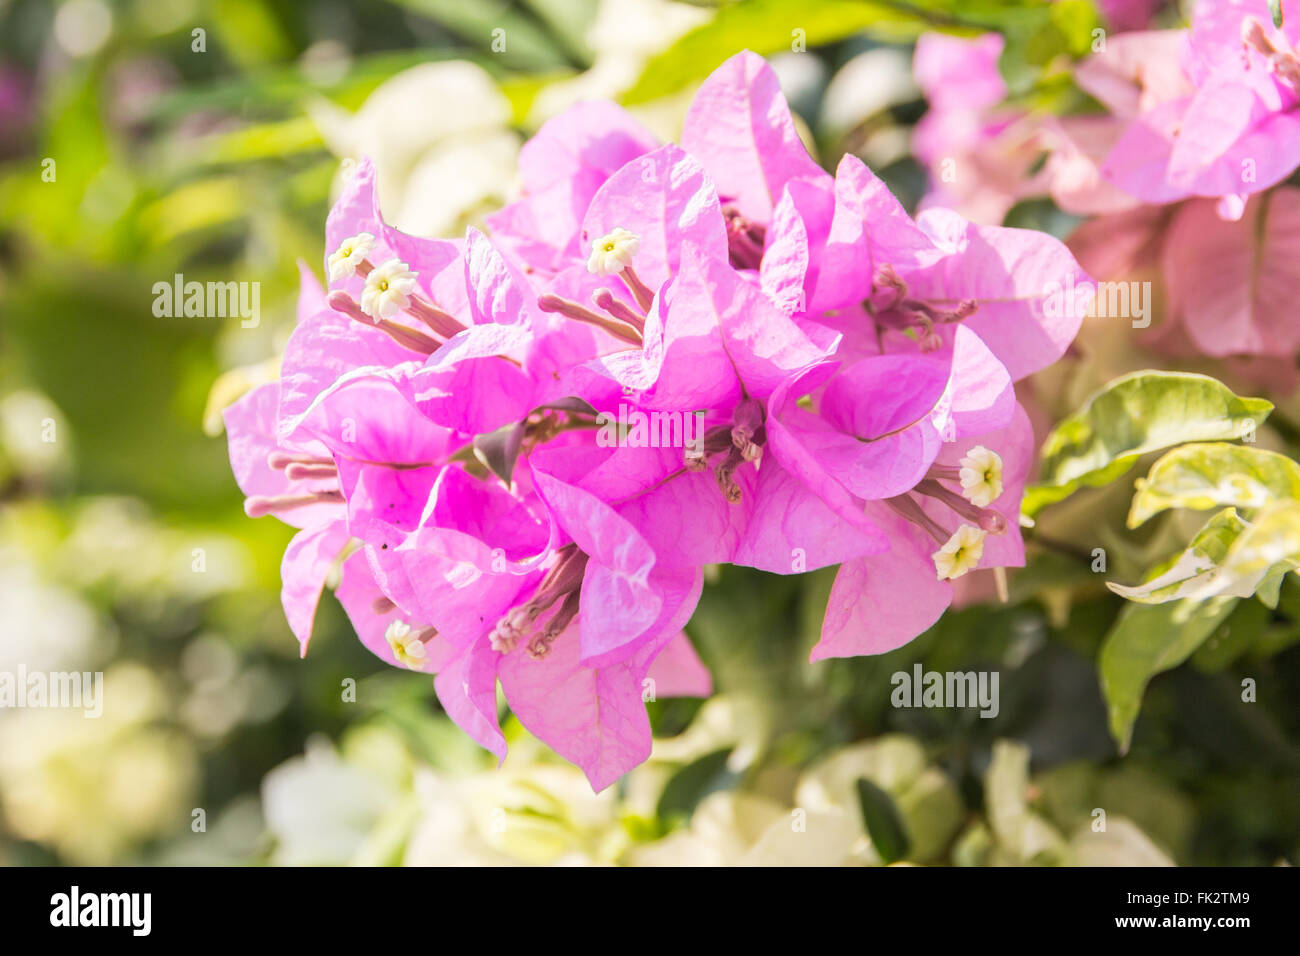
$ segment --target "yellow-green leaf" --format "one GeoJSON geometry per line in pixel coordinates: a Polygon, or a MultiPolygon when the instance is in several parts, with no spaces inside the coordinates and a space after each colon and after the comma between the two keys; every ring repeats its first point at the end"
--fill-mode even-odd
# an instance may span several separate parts
{"type": "Polygon", "coordinates": [[[1140,371],[1118,378],[1090,398],[1078,412],[1061,421],[1045,440],[1042,451],[1042,480],[1027,489],[1021,510],[1030,517],[1046,506],[1061,500],[1084,486],[1102,486],[1125,474],[1142,454],[1189,442],[1233,439],[1251,436],[1272,410],[1272,404],[1264,399],[1238,397],[1219,381],[1207,376],[1182,372],[1140,371]]]}
{"type": "Polygon", "coordinates": [[[1300,465],[1284,455],[1246,446],[1223,443],[1194,443],[1170,451],[1155,463],[1145,479],[1139,479],[1128,520],[1129,528],[1136,528],[1155,514],[1170,508],[1207,509],[1218,506],[1232,505],[1238,508],[1261,508],[1283,499],[1300,499],[1300,465]]]}
{"type": "Polygon", "coordinates": [[[1102,645],[1099,664],[1101,686],[1106,702],[1110,731],[1123,753],[1127,751],[1146,687],[1152,677],[1178,665],[1188,658],[1235,608],[1239,599],[1231,597],[1217,597],[1206,601],[1184,600],[1158,604],[1128,604],[1102,645]]]}

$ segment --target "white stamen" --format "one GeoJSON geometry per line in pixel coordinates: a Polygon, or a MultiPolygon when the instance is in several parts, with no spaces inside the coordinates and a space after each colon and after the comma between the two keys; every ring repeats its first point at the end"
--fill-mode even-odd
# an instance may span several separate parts
{"type": "Polygon", "coordinates": [[[615,229],[608,234],[593,241],[587,267],[590,272],[597,275],[608,275],[620,272],[629,265],[639,250],[640,240],[637,235],[621,227],[615,229]]]}
{"type": "Polygon", "coordinates": [[[932,555],[939,580],[958,578],[977,567],[982,557],[986,532],[971,525],[963,524],[941,548],[932,555]]]}
{"type": "Polygon", "coordinates": [[[1002,474],[1003,470],[1003,462],[998,454],[980,444],[970,449],[961,460],[959,476],[963,496],[977,507],[983,508],[987,507],[1000,496],[1003,490],[1002,474]]]}
{"type": "Polygon", "coordinates": [[[416,273],[410,270],[406,263],[393,258],[372,269],[366,279],[360,302],[361,310],[374,319],[391,319],[410,305],[410,296],[417,291],[416,273]]]}
{"type": "Polygon", "coordinates": [[[329,280],[335,282],[350,277],[355,274],[357,268],[376,247],[375,237],[371,234],[363,232],[355,236],[345,239],[328,258],[329,280]]]}
{"type": "Polygon", "coordinates": [[[407,623],[399,619],[395,619],[386,627],[385,638],[396,659],[408,668],[415,670],[423,670],[427,659],[427,651],[417,632],[413,632],[407,623]]]}

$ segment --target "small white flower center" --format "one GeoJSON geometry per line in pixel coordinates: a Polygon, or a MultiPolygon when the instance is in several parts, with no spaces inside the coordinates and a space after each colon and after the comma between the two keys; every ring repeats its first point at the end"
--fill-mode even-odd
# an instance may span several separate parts
{"type": "Polygon", "coordinates": [[[982,558],[986,532],[971,525],[962,525],[938,551],[934,552],[932,556],[939,581],[958,578],[976,568],[982,558]]]}
{"type": "Polygon", "coordinates": [[[597,275],[607,275],[617,273],[628,267],[639,250],[640,238],[635,234],[620,227],[593,242],[587,267],[590,272],[597,275]]]}
{"type": "Polygon", "coordinates": [[[998,454],[981,445],[977,445],[969,450],[961,460],[959,476],[963,495],[973,504],[981,508],[987,507],[1003,493],[1003,462],[998,454]]]}
{"type": "Polygon", "coordinates": [[[395,658],[406,667],[416,670],[423,670],[427,658],[427,651],[424,644],[420,639],[419,632],[413,632],[407,623],[399,619],[394,619],[388,626],[385,632],[385,638],[395,658]]]}
{"type": "Polygon", "coordinates": [[[374,319],[390,319],[410,305],[410,297],[417,291],[416,274],[401,260],[393,258],[372,269],[367,276],[360,302],[361,310],[374,319]]]}
{"type": "Polygon", "coordinates": [[[337,250],[328,257],[329,281],[338,281],[355,275],[357,268],[376,247],[375,237],[368,233],[360,233],[341,242],[337,250]]]}

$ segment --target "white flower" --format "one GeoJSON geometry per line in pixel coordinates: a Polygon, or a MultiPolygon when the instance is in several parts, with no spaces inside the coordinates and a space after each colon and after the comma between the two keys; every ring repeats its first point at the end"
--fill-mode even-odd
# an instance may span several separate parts
{"type": "MultiPolygon", "coordinates": [[[[464,236],[466,227],[510,199],[508,188],[517,170],[519,138],[511,127],[513,108],[490,74],[472,62],[450,61],[423,63],[399,73],[378,86],[355,114],[322,97],[309,98],[306,108],[333,154],[358,160],[367,155],[373,162],[380,204],[388,225],[416,236],[464,236]]],[[[334,185],[336,195],[346,182],[341,171],[334,185]]]]}
{"type": "Polygon", "coordinates": [[[615,229],[610,233],[593,241],[587,267],[589,272],[598,275],[607,275],[619,272],[630,265],[639,248],[640,240],[638,236],[621,227],[615,229]]]}
{"type": "Polygon", "coordinates": [[[413,632],[407,623],[399,619],[394,619],[388,626],[385,632],[385,638],[398,661],[414,670],[423,670],[427,659],[427,652],[424,644],[419,638],[418,632],[413,632]]]}
{"type": "Polygon", "coordinates": [[[339,248],[328,257],[329,280],[333,282],[350,277],[355,274],[357,268],[375,248],[376,244],[375,236],[364,232],[341,241],[339,248]]]}
{"type": "Polygon", "coordinates": [[[976,568],[982,557],[986,532],[972,525],[962,525],[939,550],[932,554],[939,580],[955,579],[976,568]]]}
{"type": "Polygon", "coordinates": [[[980,444],[969,450],[961,460],[959,474],[963,496],[977,507],[986,507],[999,497],[1003,490],[1002,476],[1003,462],[999,455],[980,444]]]}
{"type": "Polygon", "coordinates": [[[390,319],[410,304],[409,296],[417,290],[416,275],[403,261],[393,258],[372,269],[366,279],[360,302],[361,310],[374,319],[390,319]]]}

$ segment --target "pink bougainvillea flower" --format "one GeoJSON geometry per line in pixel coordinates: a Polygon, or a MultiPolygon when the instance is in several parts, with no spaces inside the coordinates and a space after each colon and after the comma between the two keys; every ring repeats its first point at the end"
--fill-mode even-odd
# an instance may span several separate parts
{"type": "Polygon", "coordinates": [[[288,546],[282,564],[282,601],[289,625],[305,655],[317,606],[330,568],[348,543],[346,508],[332,457],[324,444],[309,440],[287,443],[276,438],[281,384],[275,381],[255,388],[224,412],[232,469],[241,491],[246,495],[245,510],[253,518],[271,514],[300,529],[288,546]]]}
{"type": "Polygon", "coordinates": [[[1066,286],[1089,284],[1067,248],[1052,236],[1029,230],[974,225],[948,209],[933,208],[913,221],[880,180],[855,157],[845,156],[836,172],[833,214],[794,226],[806,238],[808,268],[801,274],[797,262],[783,273],[777,295],[788,295],[784,286],[801,282],[800,294],[813,305],[812,321],[847,332],[853,340],[891,330],[912,330],[924,342],[937,344],[936,330],[962,324],[976,331],[1017,380],[1059,359],[1075,335],[1082,317],[1074,310],[1052,308],[1053,295],[1066,286]],[[866,320],[850,310],[865,306],[866,320]],[[815,272],[810,267],[815,258],[821,262],[815,272]]]}
{"type": "Polygon", "coordinates": [[[977,568],[1023,565],[1023,548],[1018,529],[1019,501],[1032,459],[1032,430],[1015,400],[1010,375],[975,332],[959,326],[946,346],[928,353],[904,338],[891,339],[891,350],[844,365],[828,362],[786,382],[773,397],[767,427],[771,453],[843,520],[861,520],[861,515],[886,532],[890,549],[843,561],[815,658],[882,652],[907,642],[929,627],[952,599],[949,581],[977,568]],[[900,608],[894,597],[903,588],[917,599],[900,608]]]}
{"type": "Polygon", "coordinates": [[[1108,25],[1115,31],[1134,31],[1146,29],[1166,0],[1099,0],[1098,5],[1108,25]]]}
{"type": "Polygon", "coordinates": [[[1043,118],[1038,142],[1050,154],[1037,183],[1065,212],[1088,216],[1123,212],[1143,205],[1144,199],[1121,188],[1109,177],[1107,163],[1133,122],[1144,114],[1165,108],[1165,104],[1187,98],[1195,91],[1183,70],[1184,33],[1177,30],[1154,30],[1128,33],[1106,38],[1105,46],[1082,61],[1073,71],[1076,84],[1105,107],[1107,112],[1043,118]]]}
{"type": "MultiPolygon", "coordinates": [[[[706,175],[717,198],[730,258],[738,268],[757,269],[763,256],[766,228],[788,185],[800,196],[812,183],[826,190],[830,181],[803,146],[774,71],[760,56],[744,50],[726,61],[703,82],[684,120],[681,147],[706,175]]],[[[547,123],[520,153],[524,198],[487,220],[495,240],[516,262],[547,278],[588,257],[591,241],[609,232],[589,219],[589,209],[603,190],[605,210],[621,228],[637,232],[618,215],[629,194],[622,187],[604,188],[617,173],[624,187],[630,182],[632,161],[656,150],[658,144],[627,115],[611,104],[582,103],[547,123]]]]}
{"type": "Polygon", "coordinates": [[[1282,27],[1274,27],[1267,0],[1203,0],[1196,7],[1190,30],[1184,34],[1180,60],[1189,91],[1142,110],[1132,119],[1102,168],[1105,176],[1126,192],[1147,202],[1162,203],[1193,197],[1219,198],[1219,213],[1226,218],[1239,218],[1247,197],[1283,181],[1300,163],[1300,17],[1284,15],[1282,27]]]}
{"type": "Polygon", "coordinates": [[[1006,41],[996,32],[969,39],[928,32],[917,39],[914,57],[914,76],[930,107],[914,128],[912,141],[914,154],[930,173],[930,187],[921,204],[922,208],[946,207],[980,223],[1000,224],[1014,203],[1037,190],[1030,170],[1039,155],[1032,124],[1026,123],[1021,110],[999,108],[1007,93],[998,65],[1006,41]]]}
{"type": "Polygon", "coordinates": [[[594,790],[602,790],[649,757],[652,739],[644,702],[651,687],[656,694],[710,692],[710,682],[681,631],[699,595],[698,579],[688,591],[668,602],[652,626],[653,635],[629,656],[610,665],[590,666],[579,659],[581,619],[562,610],[565,625],[543,630],[547,643],[506,646],[485,635],[444,663],[434,684],[447,713],[484,747],[503,759],[507,748],[497,718],[495,689],[498,682],[511,709],[526,729],[585,771],[594,790]],[[656,658],[669,651],[665,686],[651,685],[656,658]]]}
{"type": "MultiPolygon", "coordinates": [[[[816,657],[887,651],[927,628],[951,598],[951,582],[974,570],[1023,563],[1016,515],[1030,457],[1029,428],[1011,384],[1063,354],[1079,316],[1050,306],[1055,287],[1086,282],[1062,244],[1033,232],[977,226],[942,208],[912,218],[858,159],[846,158],[831,177],[805,151],[773,70],[748,51],[725,62],[699,89],[678,144],[659,145],[616,106],[584,103],[548,123],[521,153],[522,197],[461,240],[421,239],[388,227],[379,209],[372,165],[359,163],[327,219],[326,289],[304,272],[299,321],[285,354],[282,381],[255,391],[228,411],[232,464],[252,514],[274,513],[302,528],[284,559],[285,610],[304,647],[325,579],[337,577],[336,593],[365,646],[386,663],[430,675],[445,712],[480,745],[504,758],[498,690],[521,724],[603,788],[648,757],[652,740],[644,703],[655,695],[708,694],[711,681],[683,632],[700,597],[705,565],[734,562],[781,574],[841,565],[816,657]]],[[[947,92],[972,108],[990,107],[1002,89],[985,68],[979,87],[947,92]]]]}
{"type": "Polygon", "coordinates": [[[788,182],[797,179],[817,179],[826,176],[801,143],[774,70],[760,57],[746,50],[728,59],[707,78],[696,95],[684,121],[681,145],[707,170],[716,185],[729,220],[742,219],[752,223],[767,224],[788,182]]]}
{"type": "Polygon", "coordinates": [[[1300,347],[1300,329],[1291,317],[1292,304],[1300,297],[1300,277],[1295,266],[1300,256],[1300,189],[1281,187],[1251,198],[1238,221],[1222,221],[1210,200],[1191,200],[1177,208],[1165,234],[1162,254],[1165,274],[1171,278],[1167,314],[1183,326],[1201,354],[1219,357],[1238,354],[1292,357],[1300,347]]]}
{"type": "Polygon", "coordinates": [[[843,562],[832,589],[819,644],[813,650],[812,659],[882,653],[907,643],[935,623],[953,599],[952,580],[978,568],[1014,567],[1024,564],[1023,544],[1018,527],[1019,503],[1034,455],[1032,431],[1024,411],[1016,404],[1011,420],[1004,428],[944,445],[934,464],[913,494],[867,505],[871,518],[889,533],[890,552],[843,562]],[[990,466],[992,452],[1001,477],[990,505],[980,507],[969,501],[970,472],[990,466]]]}
{"type": "Polygon", "coordinates": [[[584,254],[578,232],[591,199],[612,174],[635,158],[656,148],[660,144],[621,108],[608,102],[583,102],[546,122],[520,152],[519,166],[524,196],[486,219],[495,238],[519,263],[548,274],[559,271],[569,261],[584,254]]]}
{"type": "Polygon", "coordinates": [[[1062,118],[1047,167],[1052,173],[1052,195],[1066,210],[1100,216],[1079,226],[1068,243],[1091,275],[1124,278],[1149,269],[1163,272],[1166,288],[1165,322],[1145,339],[1147,344],[1169,354],[1252,357],[1267,363],[1293,354],[1300,340],[1278,316],[1299,289],[1292,277],[1295,190],[1275,185],[1300,165],[1300,118],[1293,81],[1295,17],[1284,20],[1284,30],[1274,29],[1265,3],[1213,2],[1198,5],[1191,29],[1132,33],[1108,39],[1106,48],[1077,67],[1076,82],[1109,109],[1109,115],[1062,118]]]}

